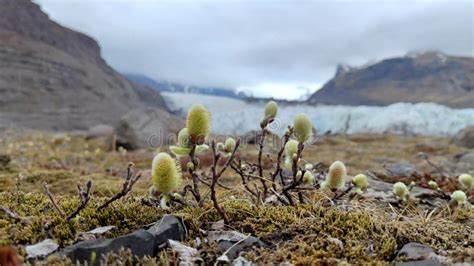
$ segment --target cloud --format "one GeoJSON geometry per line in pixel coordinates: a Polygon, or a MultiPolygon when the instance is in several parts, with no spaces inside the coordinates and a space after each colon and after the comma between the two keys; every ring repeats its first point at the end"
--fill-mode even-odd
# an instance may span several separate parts
{"type": "Polygon", "coordinates": [[[103,50],[103,55],[110,64],[120,71],[142,73],[157,79],[196,85],[251,89],[257,95],[272,95],[271,85],[277,88],[280,97],[292,97],[304,93],[296,88],[303,86],[313,90],[333,76],[337,63],[358,65],[374,60],[403,55],[411,51],[438,50],[452,54],[474,56],[474,10],[472,1],[310,1],[306,0],[268,1],[183,1],[123,0],[119,1],[37,0],[44,10],[61,23],[91,35],[99,41],[103,50]]]}

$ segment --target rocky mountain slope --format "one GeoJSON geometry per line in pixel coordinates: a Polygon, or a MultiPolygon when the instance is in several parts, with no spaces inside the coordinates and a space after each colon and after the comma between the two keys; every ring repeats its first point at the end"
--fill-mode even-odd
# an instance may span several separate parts
{"type": "Polygon", "coordinates": [[[188,93],[209,95],[241,99],[248,97],[247,93],[241,92],[237,92],[231,89],[222,88],[214,87],[209,87],[191,86],[165,81],[157,81],[151,78],[144,75],[138,74],[124,74],[125,77],[131,81],[138,84],[148,86],[160,92],[173,92],[188,93]]]}
{"type": "Polygon", "coordinates": [[[143,107],[154,107],[167,111],[163,99],[159,93],[147,87],[133,84],[113,69],[102,59],[98,43],[92,38],[51,21],[38,5],[28,0],[0,0],[0,127],[18,126],[38,129],[61,130],[83,129],[101,123],[115,125],[121,117],[133,109],[143,107]]]}
{"type": "Polygon", "coordinates": [[[322,89],[313,94],[308,101],[313,104],[318,103],[350,105],[386,105],[398,102],[433,102],[456,108],[474,108],[474,58],[466,57],[448,56],[444,54],[435,52],[425,53],[396,58],[387,59],[371,65],[359,68],[354,68],[342,66],[338,66],[335,77],[325,84],[322,89]]]}

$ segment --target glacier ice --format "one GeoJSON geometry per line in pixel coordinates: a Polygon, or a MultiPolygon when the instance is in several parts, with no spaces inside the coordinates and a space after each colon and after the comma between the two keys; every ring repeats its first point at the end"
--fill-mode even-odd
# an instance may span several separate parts
{"type": "MultiPolygon", "coordinates": [[[[432,103],[397,103],[385,107],[365,106],[342,106],[324,105],[312,106],[304,104],[294,105],[281,105],[276,121],[269,126],[274,133],[283,134],[288,125],[292,124],[293,118],[297,113],[305,113],[310,116],[319,134],[323,134],[327,132],[352,134],[361,133],[389,133],[411,135],[451,136],[467,126],[474,125],[474,109],[455,109],[432,103]]],[[[242,100],[213,96],[208,96],[193,94],[171,93],[163,93],[171,110],[185,114],[191,105],[197,103],[205,105],[211,111],[213,124],[213,132],[220,134],[229,134],[240,135],[250,131],[258,129],[263,112],[264,104],[246,102],[242,100]]]]}

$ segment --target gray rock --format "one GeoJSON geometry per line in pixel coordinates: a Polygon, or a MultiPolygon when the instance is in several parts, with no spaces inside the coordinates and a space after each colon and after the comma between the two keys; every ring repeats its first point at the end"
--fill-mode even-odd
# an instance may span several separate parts
{"type": "Polygon", "coordinates": [[[117,137],[117,144],[130,150],[142,148],[156,148],[166,144],[173,143],[176,137],[176,133],[184,126],[184,121],[169,113],[161,109],[153,108],[149,107],[136,109],[124,115],[116,127],[117,137]]]}
{"type": "Polygon", "coordinates": [[[397,257],[408,257],[414,260],[427,258],[430,254],[434,252],[432,248],[428,246],[418,243],[413,243],[413,242],[404,245],[401,250],[397,253],[397,257]]]}
{"type": "Polygon", "coordinates": [[[161,220],[147,230],[150,233],[154,236],[155,246],[160,247],[167,243],[167,240],[171,239],[179,241],[183,240],[186,235],[186,229],[184,225],[180,219],[172,215],[165,215],[161,220]]]}
{"type": "Polygon", "coordinates": [[[109,137],[115,134],[115,130],[112,126],[104,124],[100,124],[92,127],[86,132],[86,139],[92,139],[104,137],[109,137]]]}
{"type": "Polygon", "coordinates": [[[472,153],[467,153],[463,155],[459,158],[459,162],[461,163],[468,164],[472,166],[474,166],[474,152],[470,152],[472,153]]]}
{"type": "Polygon", "coordinates": [[[465,128],[457,133],[452,139],[453,142],[458,145],[461,146],[469,148],[474,148],[474,126],[469,126],[465,128]]]}
{"type": "Polygon", "coordinates": [[[130,234],[115,238],[83,241],[71,246],[65,248],[60,254],[68,257],[74,262],[78,261],[82,264],[87,261],[91,265],[91,254],[95,253],[96,261],[94,261],[93,265],[99,265],[101,256],[111,252],[118,252],[121,248],[130,249],[134,256],[142,257],[147,255],[152,256],[167,244],[168,239],[177,240],[181,240],[184,236],[185,229],[179,219],[171,215],[167,215],[157,222],[154,226],[147,230],[141,229],[130,234]]]}
{"type": "Polygon", "coordinates": [[[237,258],[241,252],[251,247],[265,247],[269,246],[259,239],[253,236],[248,236],[235,231],[209,231],[209,240],[216,241],[221,252],[225,253],[225,256],[231,261],[237,258]]]}
{"type": "Polygon", "coordinates": [[[59,247],[60,246],[51,239],[45,239],[43,241],[33,245],[27,245],[25,249],[27,254],[27,258],[30,259],[42,258],[56,251],[59,247]]]}
{"type": "Polygon", "coordinates": [[[69,257],[74,262],[78,261],[83,265],[87,260],[88,264],[99,265],[99,260],[101,256],[111,252],[116,252],[123,248],[126,249],[130,249],[134,255],[141,257],[147,255],[153,255],[155,251],[154,236],[146,230],[138,230],[130,234],[115,238],[109,239],[93,240],[80,242],[74,245],[67,247],[63,250],[63,254],[69,257]],[[91,255],[95,252],[97,259],[92,264],[91,255]]]}
{"type": "Polygon", "coordinates": [[[426,266],[430,265],[431,266],[444,265],[436,260],[430,257],[435,254],[432,248],[428,246],[418,243],[408,243],[402,247],[402,248],[397,254],[395,261],[399,259],[403,259],[403,262],[396,262],[395,265],[398,266],[426,265],[426,266]]]}
{"type": "Polygon", "coordinates": [[[391,165],[386,167],[386,174],[390,176],[408,176],[414,172],[416,171],[416,167],[410,164],[400,163],[402,164],[397,164],[391,165]]]}

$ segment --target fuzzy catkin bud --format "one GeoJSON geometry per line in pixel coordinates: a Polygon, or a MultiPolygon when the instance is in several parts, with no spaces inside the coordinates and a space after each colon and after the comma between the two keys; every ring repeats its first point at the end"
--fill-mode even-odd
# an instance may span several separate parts
{"type": "Polygon", "coordinates": [[[454,191],[451,196],[451,199],[456,202],[457,202],[458,205],[461,205],[466,204],[467,200],[467,198],[466,194],[462,191],[458,190],[459,191],[454,191]]]}
{"type": "Polygon", "coordinates": [[[221,151],[221,152],[225,150],[225,146],[222,142],[218,142],[216,145],[216,147],[217,151],[221,151]]]}
{"type": "Polygon", "coordinates": [[[307,170],[303,176],[303,182],[306,184],[310,185],[314,183],[314,179],[315,179],[313,174],[309,171],[308,172],[307,170]]]}
{"type": "Polygon", "coordinates": [[[225,152],[230,153],[234,150],[236,143],[235,139],[231,138],[229,138],[225,141],[224,148],[225,152]]]}
{"type": "Polygon", "coordinates": [[[298,145],[299,145],[298,141],[294,140],[289,140],[286,144],[284,150],[286,156],[292,158],[294,154],[297,154],[298,150],[298,145]]]}
{"type": "Polygon", "coordinates": [[[192,106],[188,113],[186,122],[186,126],[190,139],[191,143],[196,144],[202,144],[210,133],[210,123],[211,121],[210,114],[204,106],[198,104],[192,106]]]}
{"type": "Polygon", "coordinates": [[[169,193],[175,190],[180,186],[181,182],[181,170],[174,159],[166,153],[158,153],[153,160],[152,165],[152,182],[158,192],[163,193],[169,193]]]}
{"type": "Polygon", "coordinates": [[[474,179],[471,175],[467,174],[463,174],[458,177],[458,180],[462,187],[466,190],[470,190],[474,188],[474,179]]]}
{"type": "Polygon", "coordinates": [[[438,189],[439,187],[437,183],[434,181],[432,180],[428,182],[428,186],[432,189],[438,189]]]}
{"type": "Polygon", "coordinates": [[[304,142],[308,140],[312,135],[312,123],[310,119],[307,115],[303,114],[299,114],[295,117],[293,126],[294,128],[294,134],[298,141],[300,142],[304,142]]]}
{"type": "Polygon", "coordinates": [[[276,117],[278,110],[278,105],[275,101],[271,101],[267,103],[265,107],[264,119],[269,120],[267,119],[272,119],[276,117]]]}
{"type": "Polygon", "coordinates": [[[299,145],[298,141],[294,140],[289,140],[285,145],[284,151],[285,155],[285,159],[284,166],[286,168],[290,168],[293,160],[293,157],[296,157],[298,150],[298,145],[299,145]]]}
{"type": "Polygon", "coordinates": [[[179,131],[177,139],[178,140],[178,144],[180,147],[187,148],[190,146],[190,142],[189,138],[190,138],[188,133],[188,129],[186,128],[184,128],[179,131]]]}
{"type": "Polygon", "coordinates": [[[404,200],[404,201],[408,199],[409,193],[409,191],[407,187],[404,183],[400,182],[398,182],[393,185],[393,194],[400,199],[404,200]]]}
{"type": "Polygon", "coordinates": [[[368,187],[368,179],[366,175],[362,174],[358,174],[353,178],[352,182],[356,187],[360,189],[364,189],[368,187]]]}
{"type": "Polygon", "coordinates": [[[346,179],[347,171],[345,166],[342,162],[338,161],[334,161],[329,168],[329,171],[324,182],[323,183],[323,187],[326,188],[338,190],[342,190],[344,188],[346,179]]]}
{"type": "Polygon", "coordinates": [[[191,150],[190,148],[187,148],[179,146],[170,146],[169,148],[172,153],[179,157],[180,156],[186,155],[190,154],[191,150]]]}

